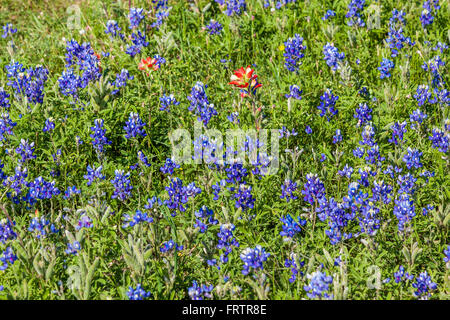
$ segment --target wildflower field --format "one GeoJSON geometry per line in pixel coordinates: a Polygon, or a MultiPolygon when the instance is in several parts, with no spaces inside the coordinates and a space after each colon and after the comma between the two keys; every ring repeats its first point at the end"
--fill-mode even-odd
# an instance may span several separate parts
{"type": "Polygon", "coordinates": [[[261,0],[139,0],[32,1],[0,0],[0,14],[0,299],[196,299],[450,299],[450,166],[449,74],[450,6],[448,1],[396,1],[350,0],[339,1],[261,0]]]}

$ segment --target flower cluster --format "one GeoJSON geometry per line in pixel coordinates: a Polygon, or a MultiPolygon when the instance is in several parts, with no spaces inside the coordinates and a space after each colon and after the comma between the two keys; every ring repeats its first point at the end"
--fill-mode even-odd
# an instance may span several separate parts
{"type": "Polygon", "coordinates": [[[134,288],[130,286],[128,291],[127,294],[129,300],[143,300],[151,296],[151,292],[150,291],[146,292],[141,286],[141,284],[138,284],[134,290],[134,288]]]}
{"type": "Polygon", "coordinates": [[[303,52],[306,48],[306,45],[303,44],[303,38],[299,34],[295,34],[294,37],[288,39],[284,44],[284,51],[283,55],[285,58],[285,66],[289,71],[294,72],[298,71],[299,67],[302,63],[301,60],[304,56],[303,52]]]}
{"type": "Polygon", "coordinates": [[[331,67],[332,71],[335,71],[340,68],[340,67],[339,63],[343,61],[345,57],[345,53],[341,52],[338,51],[338,50],[333,44],[327,43],[323,48],[324,59],[329,67],[331,67]]]}
{"type": "Polygon", "coordinates": [[[263,269],[263,263],[267,260],[271,253],[266,253],[265,249],[258,245],[254,248],[247,248],[239,255],[244,264],[242,272],[243,275],[248,275],[252,269],[256,270],[263,269]]]}
{"type": "Polygon", "coordinates": [[[321,102],[317,107],[321,112],[320,115],[322,117],[326,115],[328,121],[336,115],[337,115],[338,111],[336,107],[335,108],[336,103],[339,98],[336,94],[336,96],[332,94],[332,90],[328,89],[326,89],[324,93],[320,98],[321,102]]]}
{"type": "Polygon", "coordinates": [[[191,89],[191,95],[186,98],[190,101],[189,111],[194,112],[198,117],[198,121],[202,121],[206,128],[209,122],[213,116],[218,114],[214,107],[214,105],[209,103],[208,98],[206,94],[206,90],[207,86],[200,82],[197,82],[195,86],[191,89]]]}
{"type": "Polygon", "coordinates": [[[303,288],[307,292],[307,296],[312,299],[319,298],[330,299],[334,296],[328,294],[329,286],[332,284],[333,280],[332,276],[327,276],[326,272],[316,271],[311,275],[307,275],[307,278],[311,280],[308,285],[303,288]]]}
{"type": "Polygon", "coordinates": [[[212,297],[211,293],[213,289],[213,285],[209,285],[209,286],[202,284],[204,285],[198,285],[197,281],[193,279],[193,283],[192,286],[188,288],[188,294],[192,301],[193,300],[203,300],[206,298],[212,298],[212,297]]]}
{"type": "Polygon", "coordinates": [[[126,133],[125,138],[129,139],[134,138],[139,136],[144,137],[148,136],[145,130],[146,123],[144,123],[137,113],[131,112],[128,119],[125,123],[124,129],[126,133]]]}

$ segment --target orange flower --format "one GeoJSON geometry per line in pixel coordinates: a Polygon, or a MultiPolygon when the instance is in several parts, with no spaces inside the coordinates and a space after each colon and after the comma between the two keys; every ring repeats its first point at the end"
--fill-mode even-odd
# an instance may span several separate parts
{"type": "Polygon", "coordinates": [[[151,69],[155,71],[159,69],[158,59],[152,58],[153,57],[149,57],[145,59],[142,59],[138,66],[139,70],[142,70],[151,69]]]}
{"type": "Polygon", "coordinates": [[[94,51],[94,55],[97,57],[98,61],[99,72],[102,72],[101,61],[101,55],[95,52],[94,51]]]}
{"type": "Polygon", "coordinates": [[[256,95],[256,89],[262,86],[262,84],[258,82],[258,75],[254,74],[254,70],[249,66],[244,69],[243,67],[238,70],[234,71],[234,73],[231,77],[229,84],[233,85],[237,87],[241,88],[241,97],[244,98],[251,94],[256,95]]]}
{"type": "Polygon", "coordinates": [[[254,70],[249,67],[251,66],[247,66],[244,70],[244,66],[238,70],[234,71],[234,74],[231,76],[229,84],[234,85],[240,88],[244,88],[248,87],[250,79],[251,81],[254,70]]]}

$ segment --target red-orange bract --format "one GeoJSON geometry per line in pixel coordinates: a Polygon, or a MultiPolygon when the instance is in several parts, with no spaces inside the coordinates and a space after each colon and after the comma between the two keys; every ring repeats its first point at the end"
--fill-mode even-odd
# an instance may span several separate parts
{"type": "Polygon", "coordinates": [[[233,85],[240,88],[244,88],[241,91],[241,96],[246,97],[250,93],[254,94],[257,91],[255,90],[263,85],[257,82],[258,75],[254,74],[254,70],[249,65],[245,68],[243,67],[233,72],[235,73],[231,76],[229,84],[233,85]]]}
{"type": "MultiPolygon", "coordinates": [[[[254,70],[249,67],[251,66],[247,66],[244,70],[244,66],[238,70],[234,71],[234,73],[231,77],[229,84],[235,85],[236,86],[240,88],[244,88],[248,87],[249,83],[249,82],[252,78],[252,77],[254,70]]],[[[257,77],[256,74],[255,77],[257,77]]]]}
{"type": "Polygon", "coordinates": [[[157,63],[158,60],[154,58],[150,57],[141,60],[138,67],[140,70],[144,70],[151,69],[155,71],[159,69],[159,65],[157,63]]]}

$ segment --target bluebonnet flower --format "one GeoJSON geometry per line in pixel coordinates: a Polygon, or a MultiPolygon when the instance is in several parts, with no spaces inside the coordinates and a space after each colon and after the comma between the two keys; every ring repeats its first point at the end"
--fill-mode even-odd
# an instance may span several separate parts
{"type": "Polygon", "coordinates": [[[13,135],[13,129],[17,124],[17,123],[12,121],[8,112],[4,113],[2,113],[0,117],[0,141],[4,141],[7,140],[7,136],[9,135],[13,135]]]}
{"type": "Polygon", "coordinates": [[[369,106],[365,103],[360,103],[358,107],[355,111],[354,118],[358,119],[358,127],[360,127],[365,124],[372,120],[372,109],[368,107],[369,106]]]}
{"type": "Polygon", "coordinates": [[[238,16],[245,12],[247,8],[247,5],[245,0],[214,0],[220,5],[224,5],[225,7],[225,14],[229,16],[237,15],[238,16]]]}
{"type": "Polygon", "coordinates": [[[425,272],[420,273],[419,277],[417,277],[415,282],[413,284],[412,282],[412,287],[416,289],[414,293],[414,295],[418,298],[422,300],[427,300],[431,295],[431,291],[433,291],[437,289],[437,284],[433,282],[432,283],[431,276],[428,275],[427,271],[423,271],[425,272]]]}
{"type": "Polygon", "coordinates": [[[287,202],[297,199],[297,197],[293,195],[297,188],[297,183],[290,181],[292,180],[286,179],[284,183],[284,184],[281,185],[282,194],[280,197],[281,199],[285,198],[287,202]]]}
{"type": "Polygon", "coordinates": [[[414,279],[414,276],[411,274],[407,272],[405,272],[405,269],[403,265],[400,265],[399,268],[400,269],[396,272],[394,272],[394,280],[397,284],[398,283],[402,281],[410,281],[414,279]]]}
{"type": "Polygon", "coordinates": [[[46,225],[47,227],[50,223],[51,222],[44,217],[43,218],[42,216],[40,220],[37,216],[31,220],[28,230],[29,232],[33,232],[37,235],[36,236],[37,239],[41,239],[41,237],[45,237],[47,234],[46,225]]]}
{"type": "Polygon", "coordinates": [[[310,283],[306,286],[304,286],[304,290],[307,292],[307,296],[312,299],[319,298],[332,299],[333,295],[330,296],[327,291],[329,290],[329,286],[332,284],[333,280],[332,276],[327,276],[325,272],[317,271],[311,275],[307,275],[307,278],[310,279],[310,283]]]}
{"type": "Polygon", "coordinates": [[[153,223],[153,218],[147,215],[148,214],[137,209],[133,217],[128,214],[123,215],[124,221],[123,228],[133,227],[138,224],[142,222],[153,223]]]}
{"type": "Polygon", "coordinates": [[[168,1],[170,0],[152,0],[152,3],[156,3],[155,11],[156,10],[163,9],[167,9],[168,7],[168,1]]]}
{"type": "Polygon", "coordinates": [[[132,7],[134,8],[130,8],[130,13],[129,11],[128,17],[130,21],[130,24],[129,29],[133,29],[138,28],[140,24],[145,17],[144,10],[141,8],[136,8],[132,7]]]}
{"type": "Polygon", "coordinates": [[[72,95],[75,99],[78,95],[78,88],[82,88],[82,84],[81,80],[76,73],[75,73],[73,68],[69,68],[63,71],[61,77],[58,79],[60,91],[64,96],[72,95]]]}
{"type": "Polygon", "coordinates": [[[298,216],[297,221],[292,218],[290,214],[287,214],[286,216],[279,218],[282,223],[282,230],[280,233],[281,236],[286,237],[289,239],[291,239],[302,231],[301,227],[305,225],[306,224],[306,220],[304,220],[299,217],[298,216]]]}
{"type": "Polygon", "coordinates": [[[210,35],[220,35],[223,28],[223,27],[220,23],[216,21],[211,19],[210,23],[207,25],[206,26],[210,35]]]}
{"type": "Polygon", "coordinates": [[[299,34],[295,34],[294,37],[288,39],[284,44],[285,49],[283,55],[285,58],[285,66],[289,71],[294,72],[298,71],[299,67],[302,63],[301,60],[304,56],[303,51],[307,48],[303,43],[303,38],[299,34]]]}
{"type": "Polygon", "coordinates": [[[284,137],[289,138],[291,136],[295,136],[299,133],[295,132],[295,129],[292,129],[292,131],[287,130],[285,126],[283,126],[282,129],[279,129],[279,133],[280,133],[279,139],[282,139],[284,137]]]}
{"type": "Polygon", "coordinates": [[[333,44],[327,43],[323,48],[324,59],[329,67],[331,67],[332,71],[336,71],[339,67],[339,62],[343,61],[345,57],[345,55],[342,51],[341,54],[336,47],[333,44]]]}
{"type": "Polygon", "coordinates": [[[133,187],[131,184],[130,177],[130,173],[126,173],[125,175],[123,170],[115,170],[115,175],[114,179],[110,180],[110,181],[113,185],[115,189],[113,195],[110,197],[113,199],[117,198],[122,201],[124,201],[130,197],[131,197],[131,189],[132,191],[133,187]]]}
{"type": "Polygon", "coordinates": [[[443,51],[449,48],[448,45],[439,41],[436,45],[436,46],[432,48],[435,51],[439,50],[441,54],[442,53],[445,52],[443,51]]]}
{"type": "Polygon", "coordinates": [[[259,269],[263,270],[263,263],[267,260],[271,253],[266,253],[265,249],[258,245],[254,248],[248,248],[244,249],[240,256],[240,257],[244,264],[242,272],[243,275],[248,275],[253,268],[255,270],[259,269]]]}
{"type": "Polygon", "coordinates": [[[325,154],[323,153],[321,153],[320,163],[321,162],[322,162],[326,160],[327,158],[325,154]]]}
{"type": "Polygon", "coordinates": [[[265,8],[267,8],[270,6],[271,2],[274,4],[275,4],[275,9],[280,9],[284,6],[285,6],[290,3],[294,3],[297,1],[295,0],[265,0],[264,5],[265,8]]]}
{"type": "Polygon", "coordinates": [[[33,155],[34,151],[34,142],[29,143],[28,140],[21,139],[20,145],[15,149],[15,152],[22,158],[18,159],[19,163],[24,163],[28,161],[28,160],[35,159],[37,155],[33,155]]]}
{"type": "Polygon", "coordinates": [[[252,195],[251,193],[252,187],[244,184],[240,184],[238,189],[237,190],[233,195],[233,196],[235,200],[235,208],[241,208],[243,212],[244,211],[254,208],[254,204],[255,200],[252,195]]]}
{"type": "Polygon", "coordinates": [[[288,98],[293,98],[297,100],[301,100],[302,99],[301,94],[302,94],[302,90],[300,90],[299,86],[295,85],[291,85],[289,88],[290,92],[289,94],[285,94],[285,97],[288,98]]]}
{"type": "Polygon", "coordinates": [[[161,106],[159,110],[162,111],[170,111],[170,105],[171,105],[175,106],[180,104],[180,102],[176,100],[173,94],[167,95],[164,94],[163,96],[159,98],[161,106]]]}
{"type": "Polygon", "coordinates": [[[212,298],[211,292],[213,289],[213,285],[209,285],[209,286],[202,284],[204,285],[198,285],[197,281],[193,279],[193,282],[192,287],[188,287],[188,294],[192,301],[193,300],[204,300],[204,298],[212,298]]]}
{"type": "Polygon", "coordinates": [[[346,22],[348,26],[352,26],[355,24],[359,26],[360,27],[364,27],[365,23],[361,16],[361,12],[363,11],[365,4],[365,0],[351,0],[348,6],[348,11],[346,14],[346,18],[350,18],[350,20],[346,22]]]}
{"type": "Polygon", "coordinates": [[[4,221],[0,221],[0,241],[3,245],[4,244],[9,240],[13,240],[17,238],[17,234],[14,232],[13,227],[15,224],[15,222],[14,221],[12,225],[10,221],[8,221],[2,220],[4,221]]]}
{"type": "Polygon", "coordinates": [[[342,136],[341,131],[340,129],[336,129],[335,134],[333,137],[333,143],[336,144],[342,141],[343,137],[342,136]]]}
{"type": "Polygon", "coordinates": [[[160,170],[163,173],[171,175],[173,174],[174,170],[180,168],[180,165],[176,164],[171,158],[167,158],[165,162],[164,166],[161,167],[160,170]]]}
{"type": "Polygon", "coordinates": [[[164,253],[169,252],[175,249],[175,251],[179,251],[183,250],[183,246],[181,246],[177,244],[171,239],[168,241],[164,242],[160,248],[160,252],[164,253]]]}
{"type": "Polygon", "coordinates": [[[43,132],[47,132],[52,131],[55,127],[55,123],[53,122],[53,118],[48,118],[47,120],[46,118],[45,124],[43,130],[43,132]]]}
{"type": "Polygon", "coordinates": [[[139,136],[145,137],[147,134],[145,130],[145,125],[147,124],[143,122],[137,113],[131,112],[128,119],[125,123],[124,129],[126,133],[125,137],[128,139],[133,138],[139,136]]]}
{"type": "Polygon", "coordinates": [[[425,63],[421,66],[425,71],[429,71],[432,75],[433,77],[432,81],[432,85],[434,88],[443,87],[444,83],[445,83],[441,74],[442,74],[442,70],[439,70],[445,67],[445,63],[439,56],[435,56],[427,62],[423,62],[425,63]]]}
{"type": "Polygon", "coordinates": [[[42,177],[38,177],[32,182],[28,184],[29,188],[30,197],[35,200],[40,199],[40,200],[45,199],[51,199],[52,197],[60,194],[60,190],[55,186],[55,182],[54,181],[50,182],[45,181],[42,177]]]}
{"type": "Polygon", "coordinates": [[[378,145],[374,145],[374,146],[367,150],[367,154],[365,158],[367,164],[374,164],[381,165],[381,161],[382,163],[385,159],[385,157],[382,157],[379,151],[379,147],[378,145]]]}
{"type": "Polygon", "coordinates": [[[80,212],[80,216],[75,226],[75,228],[77,231],[83,228],[84,228],[88,229],[93,227],[92,219],[87,215],[85,211],[80,212]]]}
{"type": "Polygon", "coordinates": [[[349,179],[350,179],[353,172],[354,171],[352,167],[347,164],[346,164],[344,168],[343,169],[338,171],[338,174],[341,176],[345,176],[349,179]]]}
{"type": "Polygon", "coordinates": [[[150,25],[151,27],[157,29],[155,30],[159,30],[159,28],[163,23],[169,16],[171,11],[167,10],[158,9],[155,16],[156,20],[155,22],[154,22],[150,25]]]}
{"type": "Polygon", "coordinates": [[[178,178],[172,178],[169,186],[165,188],[169,195],[169,199],[164,201],[168,208],[172,210],[172,215],[174,216],[176,215],[176,211],[185,212],[187,207],[187,203],[190,197],[194,198],[197,194],[201,193],[201,189],[196,187],[194,182],[187,186],[183,186],[182,180],[178,178]]]}
{"type": "Polygon", "coordinates": [[[416,93],[413,97],[417,100],[418,104],[418,106],[421,106],[427,102],[431,104],[433,104],[437,101],[432,97],[432,93],[429,90],[429,86],[427,85],[419,85],[417,89],[416,88],[416,93]]]}
{"type": "Polygon", "coordinates": [[[6,178],[3,182],[3,186],[8,187],[13,192],[7,192],[7,194],[8,198],[12,198],[14,202],[15,203],[19,203],[19,196],[22,192],[23,188],[27,186],[27,181],[26,183],[25,179],[28,175],[28,173],[27,168],[22,168],[19,164],[15,169],[15,174],[6,178]]]}
{"type": "Polygon", "coordinates": [[[150,164],[149,161],[147,157],[142,151],[138,151],[137,155],[139,160],[139,164],[142,164],[146,166],[146,167],[150,167],[151,166],[151,162],[150,164]]]}
{"type": "Polygon", "coordinates": [[[66,255],[67,254],[77,255],[79,251],[80,249],[81,251],[81,246],[79,242],[77,241],[72,242],[74,243],[68,243],[67,245],[67,249],[65,251],[66,255]]]}
{"type": "Polygon", "coordinates": [[[450,145],[450,135],[448,131],[446,132],[440,129],[436,128],[435,127],[432,131],[432,135],[428,137],[430,138],[429,139],[432,143],[432,147],[439,150],[441,152],[445,153],[449,151],[450,145]]]}
{"type": "Polygon", "coordinates": [[[105,34],[110,34],[110,37],[113,38],[117,36],[118,34],[123,40],[124,36],[124,35],[120,33],[121,29],[118,24],[117,21],[113,20],[108,20],[106,24],[105,34]]]}
{"type": "Polygon", "coordinates": [[[397,193],[403,193],[414,194],[415,190],[415,182],[418,180],[414,176],[409,173],[405,174],[407,175],[399,175],[397,182],[400,187],[400,188],[397,193]]]}
{"type": "Polygon", "coordinates": [[[434,208],[434,206],[432,205],[428,205],[422,209],[422,213],[424,217],[425,216],[430,212],[428,211],[432,211],[434,208]]]}
{"type": "Polygon", "coordinates": [[[320,98],[321,102],[319,106],[316,107],[321,111],[320,116],[322,117],[326,115],[328,121],[339,112],[335,106],[336,103],[339,98],[337,95],[335,97],[332,93],[332,90],[328,89],[326,89],[324,93],[320,98]]]}
{"type": "Polygon", "coordinates": [[[336,13],[332,10],[328,9],[325,14],[322,18],[322,20],[325,20],[323,21],[330,19],[328,18],[332,17],[336,16],[336,13]]]}
{"type": "Polygon", "coordinates": [[[214,195],[213,200],[217,201],[219,198],[219,194],[221,191],[224,186],[225,188],[226,182],[226,180],[224,179],[222,179],[214,185],[212,185],[213,193],[214,195]]]}
{"type": "Polygon", "coordinates": [[[142,300],[151,296],[151,292],[150,291],[146,292],[141,286],[141,284],[137,284],[136,288],[134,290],[134,288],[130,286],[128,291],[127,294],[129,300],[142,300]]]}
{"type": "Polygon", "coordinates": [[[415,45],[414,44],[409,37],[405,37],[403,28],[406,23],[404,16],[407,14],[403,11],[400,11],[396,9],[393,9],[392,16],[389,21],[389,28],[388,37],[386,40],[391,50],[391,56],[395,57],[399,54],[399,50],[401,50],[404,46],[404,42],[411,46],[415,45]]]}
{"type": "Polygon", "coordinates": [[[105,177],[102,173],[103,166],[99,166],[98,168],[95,168],[95,166],[92,166],[92,168],[89,164],[87,167],[87,174],[83,176],[85,180],[88,180],[87,185],[90,186],[96,179],[99,180],[103,180],[106,178],[105,177]]]}
{"type": "Polygon", "coordinates": [[[439,4],[439,0],[425,0],[423,4],[423,9],[421,13],[420,20],[423,28],[426,28],[427,26],[432,24],[434,20],[434,18],[433,14],[436,14],[437,10],[441,9],[440,8],[439,4]]]}
{"type": "Polygon", "coordinates": [[[444,252],[444,259],[443,259],[445,263],[449,263],[450,261],[450,245],[447,245],[447,249],[444,249],[443,254],[444,252]]]}
{"type": "Polygon", "coordinates": [[[304,190],[303,188],[302,193],[304,196],[304,200],[312,205],[314,205],[315,201],[323,197],[325,193],[325,189],[323,184],[320,180],[316,174],[309,173],[306,177],[307,181],[304,185],[304,190]]]}
{"type": "Polygon", "coordinates": [[[5,270],[17,260],[17,256],[13,253],[13,251],[11,247],[7,247],[5,251],[4,250],[1,257],[0,255],[0,270],[3,271],[5,270]]]}
{"type": "Polygon", "coordinates": [[[198,121],[202,121],[206,128],[212,116],[213,116],[218,114],[216,110],[214,109],[214,105],[209,103],[208,98],[206,94],[206,90],[207,86],[200,82],[197,82],[195,86],[191,90],[191,95],[186,98],[190,101],[189,111],[194,112],[198,117],[198,121]]]}
{"type": "Polygon", "coordinates": [[[304,266],[305,262],[298,259],[295,253],[290,253],[290,258],[286,258],[285,261],[285,267],[290,268],[291,272],[291,277],[289,280],[290,283],[294,283],[297,278],[297,274],[298,276],[299,272],[301,276],[303,276],[303,272],[299,271],[300,268],[304,266]]]}
{"type": "Polygon", "coordinates": [[[218,220],[214,219],[214,215],[212,210],[205,206],[202,206],[199,210],[195,212],[196,219],[196,223],[194,224],[194,228],[199,228],[201,233],[205,233],[207,231],[208,227],[208,223],[212,225],[218,224],[218,220]]]}
{"type": "Polygon", "coordinates": [[[397,145],[400,141],[403,142],[403,136],[407,131],[407,122],[405,121],[401,122],[396,122],[391,126],[392,134],[391,138],[388,141],[397,145]]]}
{"type": "Polygon", "coordinates": [[[416,215],[415,210],[415,206],[412,198],[407,193],[403,193],[395,200],[394,213],[398,220],[398,229],[401,233],[405,230],[405,226],[407,222],[411,220],[416,215]]]}
{"type": "Polygon", "coordinates": [[[9,109],[10,105],[10,101],[9,100],[10,95],[5,91],[3,87],[0,87],[0,107],[5,109],[9,109]]]}
{"type": "Polygon", "coordinates": [[[7,35],[11,35],[11,36],[17,32],[17,28],[14,28],[12,24],[10,23],[8,23],[3,26],[3,31],[2,38],[5,38],[9,36],[7,35]]]}
{"type": "Polygon", "coordinates": [[[308,125],[307,124],[305,131],[308,135],[312,133],[312,130],[310,126],[308,125]]]}
{"type": "Polygon", "coordinates": [[[96,119],[94,122],[94,126],[89,129],[93,132],[90,136],[92,139],[92,144],[98,155],[103,154],[104,148],[106,145],[110,145],[112,143],[106,136],[106,129],[103,128],[104,123],[104,119],[96,119]]]}
{"type": "Polygon", "coordinates": [[[416,122],[419,125],[423,123],[423,121],[427,118],[427,114],[423,113],[422,113],[420,109],[418,109],[414,111],[413,112],[410,116],[411,127],[413,130],[416,126],[416,122]]]}
{"type": "Polygon", "coordinates": [[[162,206],[163,204],[162,200],[159,198],[155,196],[151,198],[148,198],[147,200],[147,204],[143,207],[148,210],[155,209],[156,209],[157,206],[162,206]]]}
{"type": "Polygon", "coordinates": [[[383,183],[385,182],[383,181],[377,181],[375,180],[373,184],[372,193],[373,193],[372,198],[373,201],[381,201],[386,204],[390,203],[391,199],[390,195],[393,189],[391,185],[383,183]]]}
{"type": "Polygon", "coordinates": [[[380,67],[378,67],[378,69],[380,72],[380,79],[388,78],[392,76],[391,75],[390,72],[392,68],[394,68],[395,65],[393,61],[389,60],[390,59],[383,58],[381,64],[380,62],[380,67]]]}
{"type": "Polygon", "coordinates": [[[228,117],[227,115],[227,119],[231,122],[237,124],[239,124],[240,123],[239,114],[238,112],[232,112],[228,117]]]}
{"type": "Polygon", "coordinates": [[[376,232],[380,227],[380,218],[378,214],[380,210],[370,202],[369,203],[365,203],[361,206],[360,211],[361,215],[357,218],[359,219],[360,231],[361,233],[365,233],[370,236],[375,236],[376,232]]]}
{"type": "Polygon", "coordinates": [[[109,84],[115,88],[111,93],[113,95],[117,94],[118,93],[120,88],[126,86],[128,80],[133,80],[134,78],[134,76],[130,75],[127,69],[122,69],[121,72],[116,75],[116,80],[109,84]]]}
{"type": "Polygon", "coordinates": [[[406,164],[407,167],[410,171],[413,167],[417,169],[422,167],[423,166],[421,162],[420,161],[422,154],[419,150],[408,147],[407,151],[408,152],[404,155],[403,160],[406,164]]]}
{"type": "Polygon", "coordinates": [[[22,64],[12,61],[10,65],[5,66],[7,73],[8,82],[7,85],[13,88],[17,99],[26,99],[26,103],[38,104],[42,104],[44,96],[44,86],[48,78],[49,71],[45,68],[41,66],[37,66],[34,68],[24,68],[22,64]]]}
{"type": "Polygon", "coordinates": [[[137,33],[132,33],[131,38],[132,36],[132,40],[133,45],[127,45],[126,49],[126,53],[133,57],[140,53],[143,47],[147,47],[149,43],[146,39],[146,33],[142,34],[141,30],[136,32],[137,33]]]}
{"type": "Polygon", "coordinates": [[[248,174],[248,170],[243,166],[243,164],[236,161],[235,163],[231,163],[226,166],[225,169],[227,176],[226,182],[228,183],[232,183],[237,185],[242,182],[243,182],[245,178],[248,174]]]}
{"type": "Polygon", "coordinates": [[[100,59],[98,55],[96,55],[90,44],[86,42],[80,45],[76,40],[73,39],[67,42],[66,52],[66,61],[65,70],[60,78],[58,79],[60,91],[64,96],[71,95],[75,98],[77,98],[79,89],[86,88],[89,83],[97,81],[101,76],[100,59]],[[78,71],[77,73],[74,66],[78,66],[78,71]]]}
{"type": "Polygon", "coordinates": [[[217,234],[218,240],[217,248],[221,250],[221,249],[225,249],[224,250],[220,257],[220,261],[223,263],[227,263],[228,261],[228,256],[231,252],[232,251],[232,247],[239,247],[239,243],[236,239],[233,234],[234,229],[235,231],[235,226],[232,224],[223,224],[220,226],[220,230],[217,234]]]}

